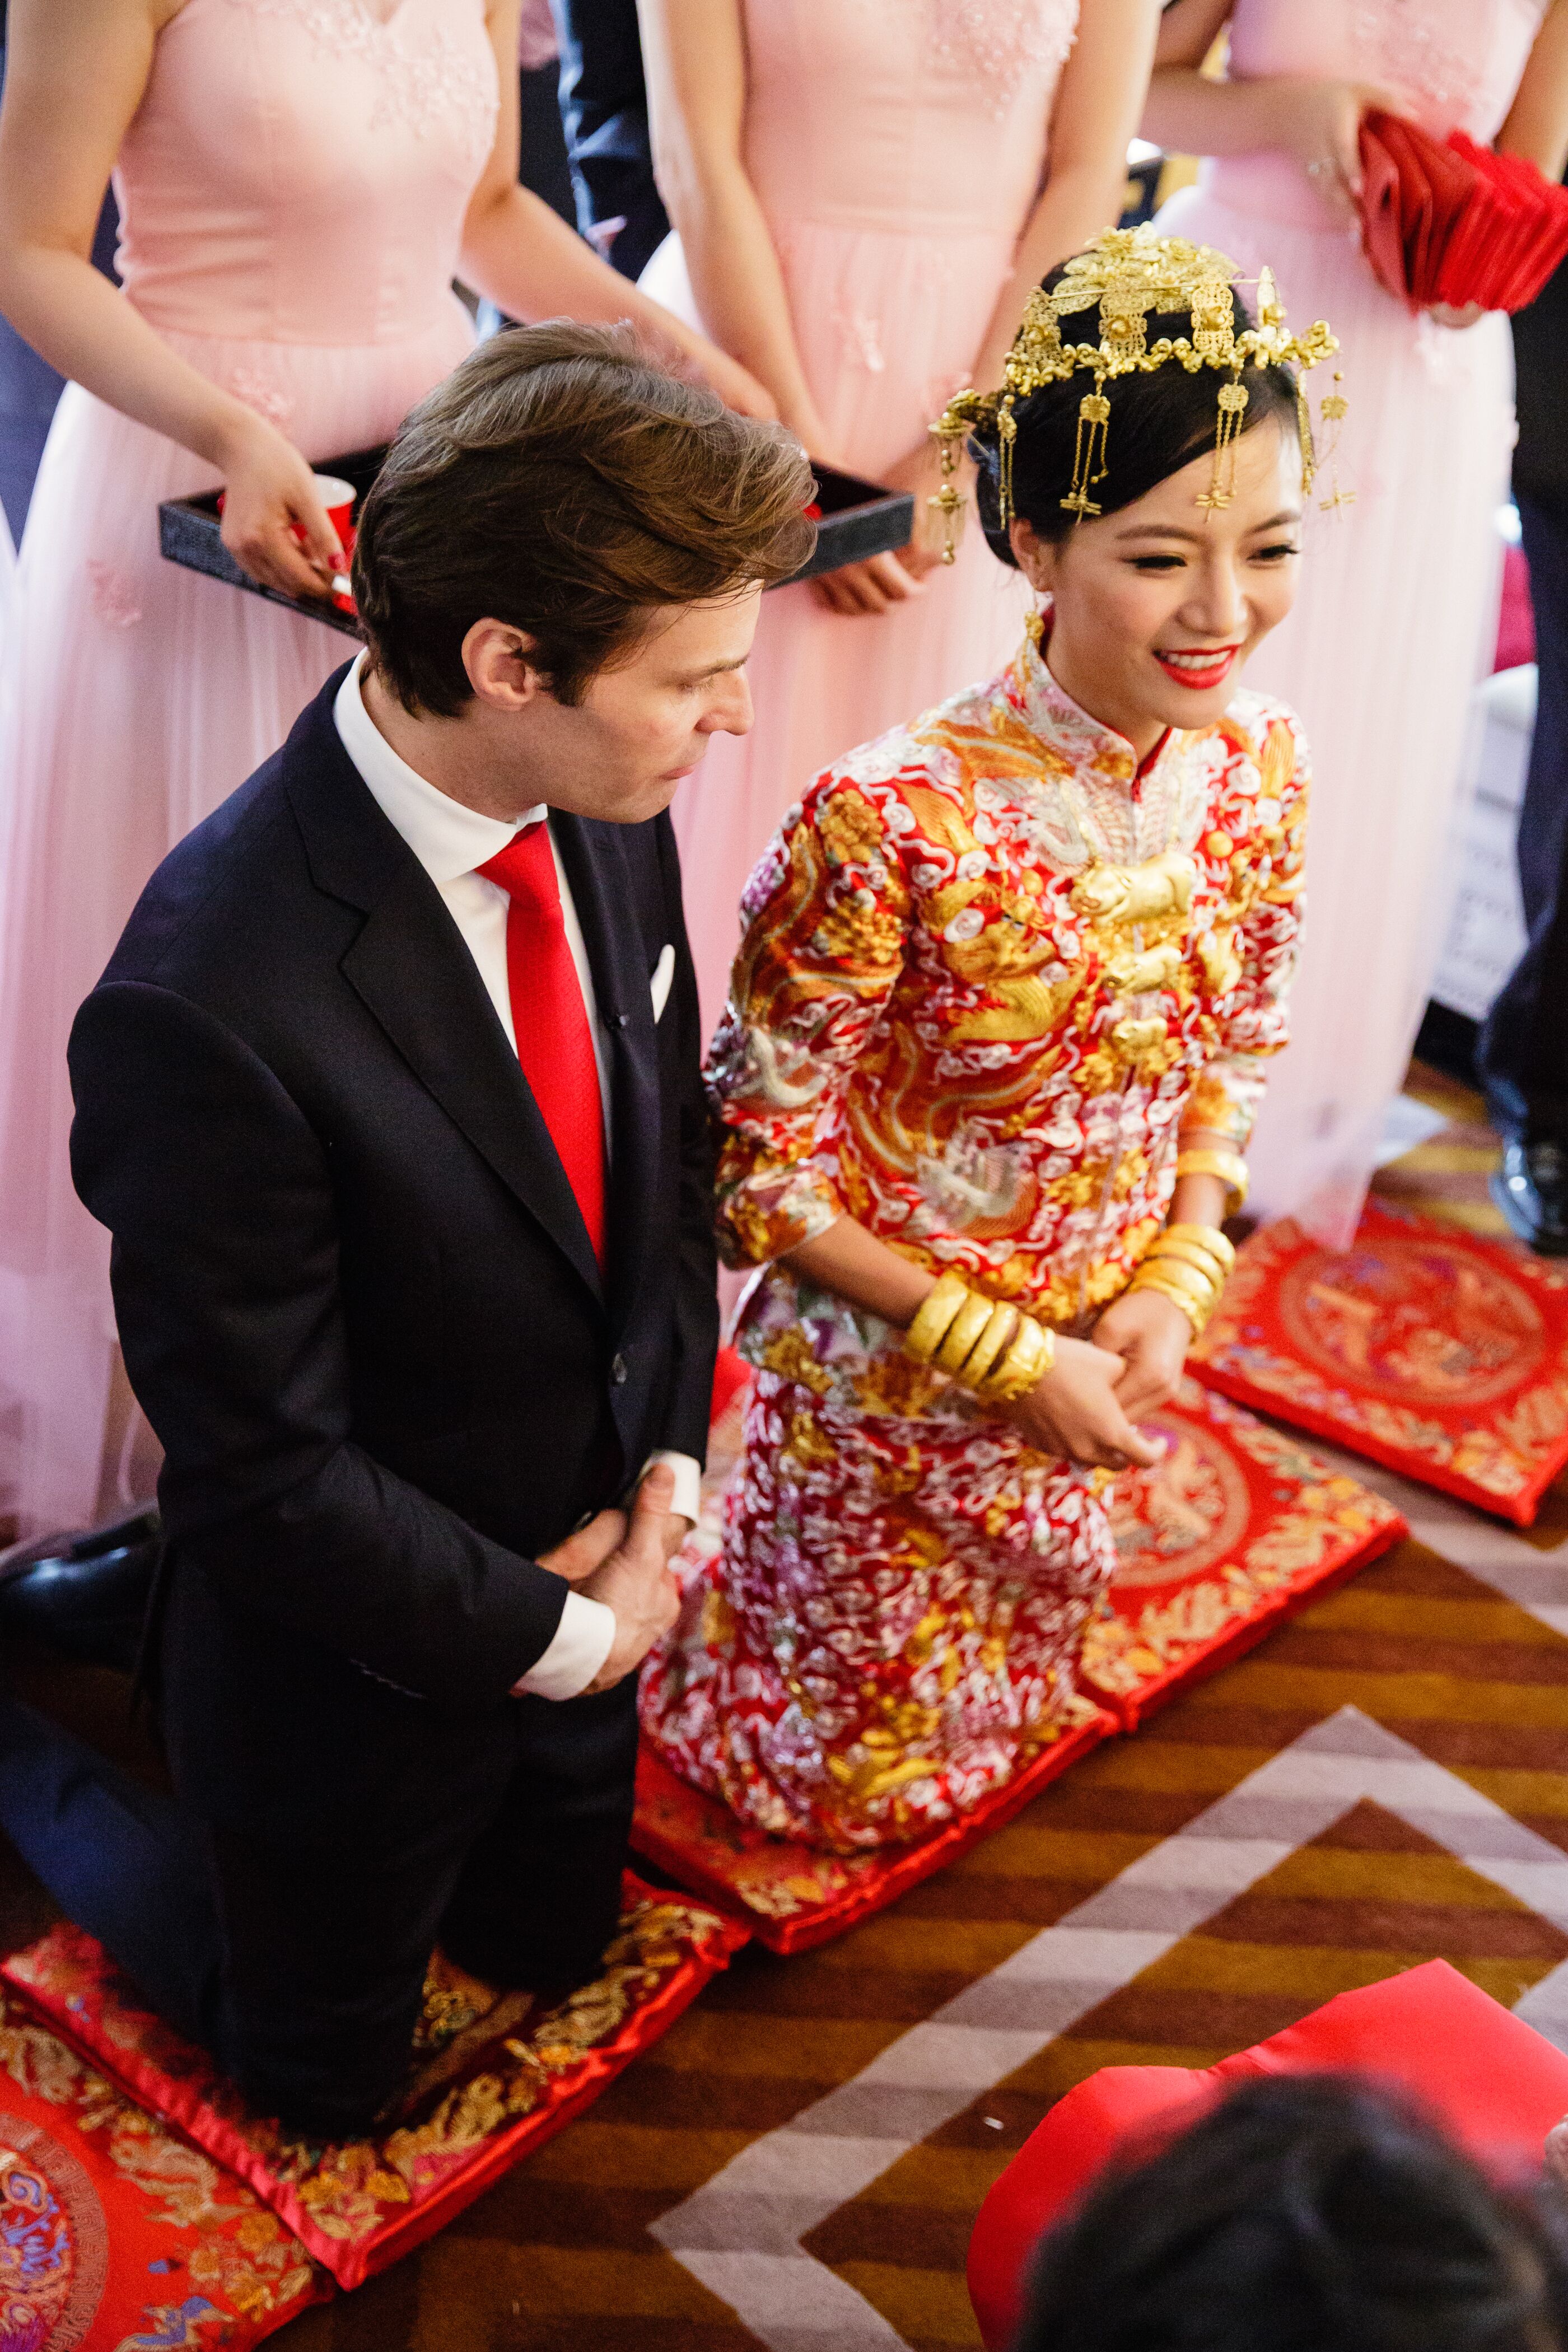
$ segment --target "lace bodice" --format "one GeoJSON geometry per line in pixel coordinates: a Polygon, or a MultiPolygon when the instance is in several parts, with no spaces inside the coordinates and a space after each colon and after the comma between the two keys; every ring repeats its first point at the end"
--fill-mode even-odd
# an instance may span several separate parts
{"type": "Polygon", "coordinates": [[[363,0],[187,0],[159,37],[149,85],[123,142],[115,177],[122,217],[120,266],[130,297],[153,323],[170,331],[333,345],[381,343],[425,331],[448,297],[467,204],[492,144],[499,93],[482,0],[402,0],[384,20],[363,0]]]}
{"type": "Polygon", "coordinates": [[[1011,227],[1026,210],[1039,175],[1057,81],[1076,34],[1079,0],[745,0],[750,86],[746,133],[748,168],[773,220],[795,218],[945,235],[1011,227]]]}
{"type": "Polygon", "coordinates": [[[1353,79],[1391,88],[1437,136],[1459,126],[1483,142],[1493,138],[1509,108],[1543,14],[1543,0],[1237,0],[1231,24],[1232,70],[1251,79],[1267,75],[1308,75],[1353,79]]]}

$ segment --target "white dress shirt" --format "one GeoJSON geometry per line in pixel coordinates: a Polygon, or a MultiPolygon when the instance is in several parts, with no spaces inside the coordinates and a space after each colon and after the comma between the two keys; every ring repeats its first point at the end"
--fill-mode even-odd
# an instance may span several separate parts
{"type": "MultiPolygon", "coordinates": [[[[363,703],[360,684],[365,658],[363,653],[345,677],[335,700],[334,718],[341,742],[373,797],[424,867],[452,917],[510,1042],[515,1050],[506,949],[510,894],[475,870],[504,849],[521,827],[547,817],[542,803],[513,823],[492,819],[451,798],[411,769],[376,728],[363,703]]],[[[594,1680],[608,1655],[616,1625],[610,1607],[569,1591],[558,1631],[542,1656],[513,1688],[556,1700],[578,1696],[594,1680]]],[[[566,874],[552,835],[564,929],[586,1009],[597,1067],[608,1150],[612,1125],[608,1045],[597,1013],[592,971],[566,874]]],[[[644,1468],[668,1462],[676,1475],[673,1510],[695,1524],[700,1509],[700,1465],[685,1454],[659,1451],[644,1468]]],[[[655,1018],[662,1014],[673,972],[673,949],[666,947],[652,980],[655,1018]]]]}

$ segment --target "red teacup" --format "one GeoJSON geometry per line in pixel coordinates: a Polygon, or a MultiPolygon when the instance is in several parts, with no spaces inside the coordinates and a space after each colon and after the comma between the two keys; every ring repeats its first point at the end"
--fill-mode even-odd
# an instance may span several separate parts
{"type": "MultiPolygon", "coordinates": [[[[357,495],[353,486],[340,478],[312,473],[312,483],[337,535],[346,559],[352,554],[353,543],[352,516],[357,495]]],[[[306,535],[302,526],[295,522],[290,528],[296,539],[303,544],[306,535]]],[[[226,492],[220,491],[217,498],[217,511],[221,517],[225,509],[226,492]]]]}
{"type": "MultiPolygon", "coordinates": [[[[346,554],[352,550],[351,526],[356,494],[352,485],[340,478],[312,474],[313,485],[346,554]]],[[[296,527],[296,535],[303,538],[303,533],[296,527]]]]}

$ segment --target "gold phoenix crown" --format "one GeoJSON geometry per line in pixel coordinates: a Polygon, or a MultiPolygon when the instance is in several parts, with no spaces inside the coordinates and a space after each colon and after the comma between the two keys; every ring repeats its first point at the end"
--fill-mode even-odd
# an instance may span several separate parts
{"type": "MultiPolygon", "coordinates": [[[[1257,323],[1237,335],[1234,286],[1242,280],[1238,265],[1213,248],[1159,235],[1144,226],[1107,231],[1068,261],[1055,289],[1032,290],[998,390],[959,392],[931,429],[942,451],[942,487],[928,502],[944,521],[943,562],[952,562],[965,497],[953,479],[962,446],[976,425],[994,424],[999,447],[999,503],[1004,530],[1013,520],[1012,471],[1016,404],[1043,386],[1084,370],[1095,383],[1080,402],[1071,487],[1060,503],[1080,520],[1102,511],[1089,493],[1107,475],[1108,380],[1175,362],[1191,373],[1206,365],[1229,376],[1218,388],[1216,436],[1209,487],[1197,502],[1205,510],[1224,509],[1234,498],[1235,443],[1250,395],[1240,376],[1247,364],[1311,367],[1338,350],[1337,340],[1321,320],[1301,337],[1289,334],[1271,272],[1265,267],[1257,282],[1257,323]],[[1150,313],[1188,313],[1189,335],[1148,341],[1147,319],[1150,313]],[[1099,305],[1099,341],[1065,341],[1061,322],[1099,305]]],[[[1297,387],[1305,488],[1310,489],[1318,466],[1305,394],[1297,387]]],[[[1337,377],[1321,409],[1335,436],[1347,408],[1337,377]]],[[[1329,505],[1350,503],[1336,486],[1329,505]]]]}

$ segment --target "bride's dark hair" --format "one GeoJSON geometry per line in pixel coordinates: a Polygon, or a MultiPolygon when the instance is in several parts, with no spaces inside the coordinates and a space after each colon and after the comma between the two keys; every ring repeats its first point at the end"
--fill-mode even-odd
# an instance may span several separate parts
{"type": "MultiPolygon", "coordinates": [[[[1155,370],[1110,379],[1103,387],[1111,407],[1107,436],[1108,472],[1091,493],[1101,512],[1108,515],[1130,505],[1215,446],[1220,373],[1206,364],[1190,373],[1173,359],[1155,370]]],[[[1013,508],[1047,541],[1060,544],[1069,536],[1079,518],[1061,505],[1072,484],[1080,402],[1093,383],[1087,370],[1043,386],[1014,407],[1017,433],[1012,460],[1013,508]]],[[[1250,396],[1240,425],[1244,433],[1275,416],[1292,436],[1299,432],[1296,374],[1286,366],[1247,366],[1239,378],[1250,396]]],[[[1016,559],[1000,519],[999,448],[995,426],[991,423],[973,431],[968,446],[978,465],[977,506],[986,541],[999,560],[1016,567],[1016,559]]],[[[1148,314],[1148,343],[1187,336],[1192,321],[1185,312],[1148,314]]],[[[1237,293],[1235,325],[1238,335],[1254,323],[1237,293]]],[[[1059,268],[1043,281],[1051,291],[1064,274],[1059,268]]]]}

